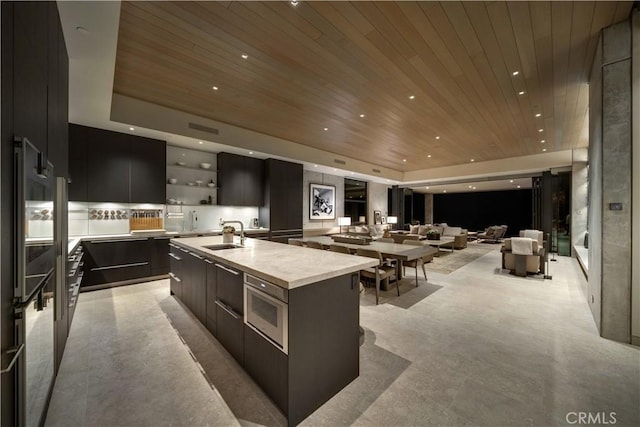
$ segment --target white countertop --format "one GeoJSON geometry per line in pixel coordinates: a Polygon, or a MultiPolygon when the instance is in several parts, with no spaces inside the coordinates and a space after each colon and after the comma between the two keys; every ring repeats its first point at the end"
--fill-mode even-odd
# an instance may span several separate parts
{"type": "MultiPolygon", "coordinates": [[[[361,269],[374,266],[379,262],[375,259],[357,256],[249,238],[245,240],[245,247],[213,251],[202,247],[223,243],[223,236],[207,236],[172,239],[172,242],[189,249],[194,250],[210,259],[221,262],[249,273],[287,289],[291,289],[361,270],[361,269]]],[[[234,243],[239,244],[239,237],[234,237],[234,243]]]]}

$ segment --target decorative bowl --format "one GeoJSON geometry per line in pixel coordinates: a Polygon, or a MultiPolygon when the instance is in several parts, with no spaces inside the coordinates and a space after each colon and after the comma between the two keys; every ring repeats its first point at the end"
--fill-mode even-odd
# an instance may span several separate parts
{"type": "Polygon", "coordinates": [[[200,167],[204,169],[210,169],[211,167],[211,163],[200,163],[200,167]]]}
{"type": "Polygon", "coordinates": [[[202,180],[195,180],[196,185],[200,186],[203,182],[202,180]]]}
{"type": "Polygon", "coordinates": [[[211,188],[215,187],[215,183],[211,182],[210,182],[206,184],[208,185],[207,186],[211,188]]]}
{"type": "Polygon", "coordinates": [[[175,178],[170,178],[169,181],[170,184],[175,184],[177,183],[177,179],[175,178]]]}

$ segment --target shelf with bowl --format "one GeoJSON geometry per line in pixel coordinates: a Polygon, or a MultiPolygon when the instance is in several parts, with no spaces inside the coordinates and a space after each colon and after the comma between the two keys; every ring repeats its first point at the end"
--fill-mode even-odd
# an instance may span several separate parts
{"type": "Polygon", "coordinates": [[[204,168],[200,166],[182,165],[175,163],[171,164],[167,164],[167,168],[177,169],[192,170],[210,173],[217,173],[217,169],[208,168],[204,168]]]}
{"type": "Polygon", "coordinates": [[[167,183],[167,187],[185,187],[198,189],[197,188],[201,189],[214,190],[215,190],[219,188],[218,186],[198,185],[197,184],[191,185],[183,183],[177,183],[173,184],[171,183],[167,183]]]}

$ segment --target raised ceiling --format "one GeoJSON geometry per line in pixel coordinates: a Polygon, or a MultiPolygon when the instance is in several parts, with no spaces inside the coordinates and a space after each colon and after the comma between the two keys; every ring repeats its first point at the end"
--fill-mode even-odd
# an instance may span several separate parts
{"type": "Polygon", "coordinates": [[[120,94],[401,171],[418,170],[478,161],[494,160],[587,146],[588,77],[600,30],[629,16],[633,2],[299,2],[295,7],[289,2],[122,2],[113,92],[120,94]]]}

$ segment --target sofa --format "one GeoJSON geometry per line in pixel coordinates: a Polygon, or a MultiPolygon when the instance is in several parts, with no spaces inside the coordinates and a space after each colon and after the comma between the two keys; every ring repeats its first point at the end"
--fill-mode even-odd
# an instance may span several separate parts
{"type": "Polygon", "coordinates": [[[405,234],[403,238],[416,238],[412,236],[417,236],[417,238],[426,238],[428,230],[437,230],[441,236],[450,237],[454,237],[454,242],[447,244],[441,246],[450,248],[453,246],[454,249],[462,249],[467,247],[467,230],[460,227],[452,227],[445,223],[440,224],[412,225],[409,230],[409,234],[405,234]]]}

